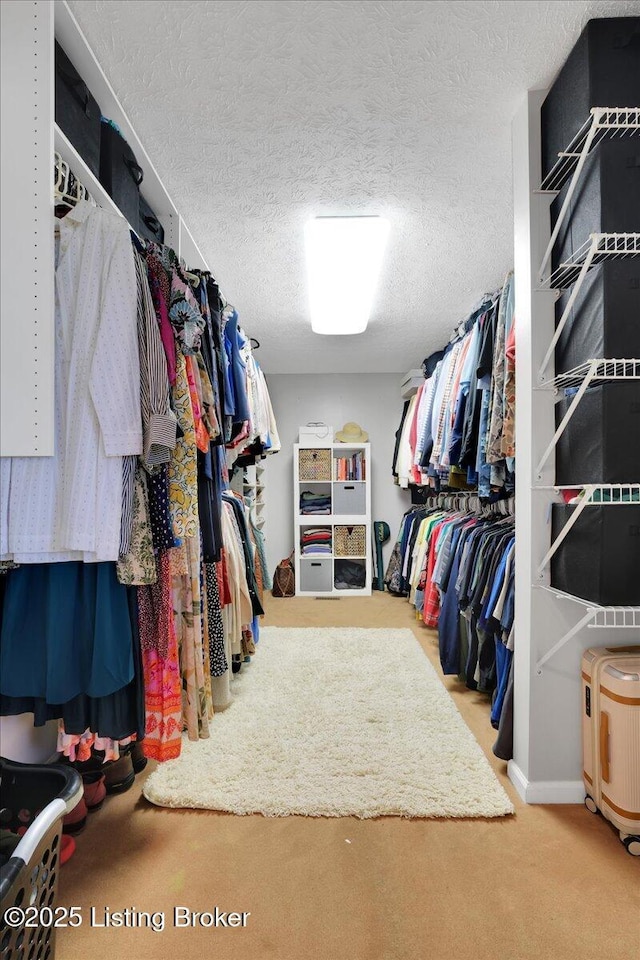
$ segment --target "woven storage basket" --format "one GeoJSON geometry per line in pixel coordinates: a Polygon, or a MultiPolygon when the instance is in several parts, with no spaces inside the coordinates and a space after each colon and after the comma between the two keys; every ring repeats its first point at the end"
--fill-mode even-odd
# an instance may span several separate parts
{"type": "Polygon", "coordinates": [[[309,481],[331,481],[331,449],[303,449],[299,450],[299,479],[309,481]]]}
{"type": "Polygon", "coordinates": [[[334,526],[334,555],[337,557],[362,557],[366,555],[366,528],[363,524],[354,526],[334,526]]]}

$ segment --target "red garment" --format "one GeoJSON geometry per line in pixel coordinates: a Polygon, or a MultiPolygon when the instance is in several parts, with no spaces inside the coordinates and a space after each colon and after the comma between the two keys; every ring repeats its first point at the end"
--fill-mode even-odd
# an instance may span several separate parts
{"type": "Polygon", "coordinates": [[[221,549],[221,560],[216,563],[216,572],[218,583],[221,607],[224,607],[232,602],[232,597],[228,578],[225,549],[221,549]]]}
{"type": "Polygon", "coordinates": [[[155,650],[161,659],[166,659],[170,638],[170,624],[173,620],[173,609],[170,590],[171,577],[169,552],[165,550],[159,554],[156,562],[158,574],[157,580],[155,584],[139,587],[137,592],[138,598],[138,614],[141,650],[155,650]]]}
{"type": "Polygon", "coordinates": [[[210,440],[208,431],[205,426],[202,419],[202,414],[196,384],[193,363],[193,358],[190,354],[185,357],[185,364],[192,410],[194,421],[196,440],[196,446],[201,452],[206,453],[209,449],[210,440]]]}
{"type": "Polygon", "coordinates": [[[160,761],[176,758],[180,755],[182,730],[182,685],[178,646],[173,609],[171,562],[169,551],[165,551],[160,556],[158,564],[158,581],[155,586],[138,588],[139,605],[139,619],[145,687],[146,733],[142,746],[145,756],[160,761]]]}
{"type": "Polygon", "coordinates": [[[168,306],[170,299],[170,285],[168,277],[160,260],[154,254],[148,253],[147,258],[147,263],[150,286],[161,337],[167,361],[167,371],[171,386],[175,386],[176,380],[176,350],[174,333],[169,319],[168,306]]]}
{"type": "Polygon", "coordinates": [[[515,362],[516,348],[516,338],[515,319],[514,321],[506,342],[505,349],[506,356],[513,362],[515,362]]]}
{"type": "Polygon", "coordinates": [[[436,550],[438,542],[446,521],[444,520],[436,524],[431,532],[428,555],[423,614],[423,621],[427,627],[437,627],[440,609],[440,592],[438,587],[434,584],[432,579],[436,558],[436,550]]]}
{"type": "Polygon", "coordinates": [[[421,399],[425,384],[418,388],[414,410],[414,414],[411,425],[409,435],[409,444],[411,452],[411,464],[409,472],[409,482],[418,485],[422,484],[422,477],[420,469],[414,464],[417,441],[417,433],[418,415],[421,399]]]}

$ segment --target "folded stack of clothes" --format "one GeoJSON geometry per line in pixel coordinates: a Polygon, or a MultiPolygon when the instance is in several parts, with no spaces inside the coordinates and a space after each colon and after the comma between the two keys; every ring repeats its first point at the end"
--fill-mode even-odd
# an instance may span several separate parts
{"type": "Polygon", "coordinates": [[[301,537],[301,551],[303,555],[318,554],[330,555],[332,552],[332,534],[330,528],[316,527],[307,527],[303,529],[301,537]]]}
{"type": "Polygon", "coordinates": [[[315,493],[311,491],[303,491],[300,496],[300,513],[303,515],[331,515],[331,497],[330,493],[315,493]]]}

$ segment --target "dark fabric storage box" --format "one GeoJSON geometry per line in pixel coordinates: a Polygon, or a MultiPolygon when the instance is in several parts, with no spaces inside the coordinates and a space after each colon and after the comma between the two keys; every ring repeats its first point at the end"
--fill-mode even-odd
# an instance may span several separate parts
{"type": "MultiPolygon", "coordinates": [[[[603,383],[588,389],[581,400],[558,443],[556,450],[556,483],[568,486],[589,483],[640,483],[640,381],[603,383]]],[[[560,423],[573,399],[569,396],[556,404],[556,426],[560,423]]]]}
{"type": "MultiPolygon", "coordinates": [[[[620,260],[607,260],[587,273],[555,350],[555,369],[558,374],[572,369],[589,359],[596,358],[609,359],[640,358],[640,258],[631,257],[620,260]]],[[[570,296],[571,290],[563,293],[556,303],[556,323],[560,320],[570,296]]]]}
{"type": "Polygon", "coordinates": [[[133,229],[137,230],[140,219],[140,193],[139,188],[143,178],[143,173],[130,146],[118,131],[109,123],[102,122],[100,149],[100,180],[103,185],[133,229]]]}
{"type": "MultiPolygon", "coordinates": [[[[640,141],[637,137],[603,141],[587,158],[553,249],[552,262],[554,270],[561,261],[565,261],[587,241],[591,233],[606,232],[640,232],[640,141]]],[[[555,223],[570,185],[568,181],[551,205],[551,222],[555,223]]],[[[640,73],[640,57],[638,67],[640,73]]]]}
{"type": "Polygon", "coordinates": [[[100,169],[101,113],[99,105],[60,45],[56,41],[55,46],[55,121],[94,174],[98,178],[100,169]]]}
{"type": "Polygon", "coordinates": [[[164,229],[158,217],[142,195],[140,195],[139,202],[139,226],[137,231],[140,236],[157,243],[161,245],[164,243],[164,229]]]}
{"type": "MultiPolygon", "coordinates": [[[[640,605],[640,503],[609,506],[605,505],[586,506],[572,529],[551,560],[551,585],[557,589],[598,604],[631,606],[640,605]]],[[[572,505],[554,504],[552,510],[552,539],[556,538],[576,508],[572,505]]]]}
{"type": "Polygon", "coordinates": [[[334,562],[334,587],[341,590],[358,589],[364,589],[366,586],[366,564],[362,561],[343,559],[336,559],[334,562]]]}
{"type": "Polygon", "coordinates": [[[552,86],[542,106],[542,163],[543,177],[552,169],[558,158],[557,154],[565,149],[589,117],[591,107],[640,107],[640,17],[596,18],[589,21],[552,86]]]}

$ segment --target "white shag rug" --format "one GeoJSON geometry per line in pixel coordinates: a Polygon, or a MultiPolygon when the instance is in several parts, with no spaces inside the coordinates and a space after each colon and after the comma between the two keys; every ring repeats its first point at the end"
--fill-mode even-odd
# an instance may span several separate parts
{"type": "Polygon", "coordinates": [[[387,815],[410,817],[496,817],[514,813],[512,804],[411,630],[405,629],[317,628],[285,628],[263,627],[255,656],[233,682],[234,702],[213,720],[210,739],[194,743],[184,740],[181,757],[158,766],[145,783],[142,791],[148,800],[160,806],[210,809],[242,814],[373,817],[387,815]]]}

